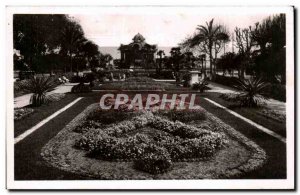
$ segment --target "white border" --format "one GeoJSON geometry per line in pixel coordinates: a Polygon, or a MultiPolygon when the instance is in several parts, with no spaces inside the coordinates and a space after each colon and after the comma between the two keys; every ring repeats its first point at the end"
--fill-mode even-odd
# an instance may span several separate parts
{"type": "Polygon", "coordinates": [[[184,7],[159,7],[155,6],[137,7],[99,7],[95,6],[85,7],[70,7],[66,6],[62,7],[35,7],[7,7],[6,17],[6,72],[7,100],[7,188],[10,189],[290,189],[294,188],[294,56],[293,7],[248,7],[244,6],[228,7],[198,7],[194,6],[184,7]],[[191,14],[195,13],[208,14],[212,13],[225,14],[253,14],[266,13],[270,14],[275,13],[285,13],[287,22],[287,107],[287,179],[263,180],[170,180],[153,180],[103,181],[96,180],[82,181],[14,181],[14,149],[13,126],[13,90],[12,86],[13,82],[13,59],[12,55],[13,50],[12,39],[12,13],[57,13],[74,14],[78,13],[85,14],[98,14],[101,13],[149,14],[162,14],[187,13],[191,14]]]}

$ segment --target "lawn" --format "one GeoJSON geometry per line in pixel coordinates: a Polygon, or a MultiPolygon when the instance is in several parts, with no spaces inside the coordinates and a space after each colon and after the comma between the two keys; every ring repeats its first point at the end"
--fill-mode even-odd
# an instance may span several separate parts
{"type": "Polygon", "coordinates": [[[253,108],[241,107],[236,104],[237,103],[229,102],[221,98],[220,97],[221,93],[208,92],[210,93],[205,93],[205,97],[206,97],[230,109],[251,120],[275,132],[285,137],[286,135],[286,123],[285,116],[277,116],[276,113],[272,113],[264,107],[253,108]]]}
{"type": "Polygon", "coordinates": [[[43,157],[50,165],[65,171],[92,178],[105,179],[190,179],[213,178],[232,178],[239,177],[243,174],[254,170],[262,166],[265,162],[266,154],[261,148],[202,108],[194,112],[169,113],[173,111],[153,112],[133,112],[107,111],[99,110],[98,104],[92,104],[76,117],[56,136],[45,145],[42,150],[43,157]]]}
{"type": "Polygon", "coordinates": [[[19,120],[14,120],[14,136],[16,137],[21,134],[28,129],[32,127],[55,112],[60,109],[62,108],[74,100],[79,96],[77,95],[68,93],[64,98],[58,101],[51,102],[47,104],[43,105],[39,107],[34,107],[28,106],[24,107],[26,111],[26,109],[33,109],[33,112],[29,114],[23,118],[19,120]]]}
{"type": "Polygon", "coordinates": [[[98,90],[137,90],[156,91],[177,90],[189,90],[188,88],[184,88],[171,83],[154,81],[153,79],[146,77],[131,77],[124,81],[110,81],[112,82],[101,84],[103,85],[93,87],[93,89],[98,90]]]}

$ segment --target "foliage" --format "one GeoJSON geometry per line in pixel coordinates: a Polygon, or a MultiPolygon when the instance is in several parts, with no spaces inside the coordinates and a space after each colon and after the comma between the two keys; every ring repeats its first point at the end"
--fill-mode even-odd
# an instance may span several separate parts
{"type": "Polygon", "coordinates": [[[99,86],[99,89],[106,90],[162,90],[177,89],[177,87],[175,85],[168,83],[157,82],[150,78],[142,77],[133,77],[129,78],[125,81],[116,81],[108,83],[102,84],[103,85],[99,86]]]}
{"type": "Polygon", "coordinates": [[[264,102],[265,99],[268,94],[266,92],[266,88],[270,85],[264,81],[260,78],[251,78],[249,79],[238,79],[236,85],[235,83],[235,88],[239,91],[237,94],[223,95],[221,97],[227,100],[232,101],[237,101],[239,102],[241,106],[251,107],[255,107],[264,102]]]}
{"type": "Polygon", "coordinates": [[[125,80],[128,82],[147,82],[150,83],[155,81],[151,78],[147,77],[130,77],[125,80]]]}
{"type": "Polygon", "coordinates": [[[97,45],[87,40],[84,36],[83,30],[79,24],[74,20],[66,15],[60,14],[15,14],[13,20],[14,49],[20,52],[22,59],[14,58],[15,68],[19,69],[32,70],[38,72],[51,72],[56,70],[73,71],[73,65],[76,65],[77,72],[81,69],[86,68],[87,63],[93,68],[99,64],[97,59],[100,54],[97,45]]]}
{"type": "Polygon", "coordinates": [[[206,88],[207,90],[207,87],[208,83],[206,79],[203,79],[198,82],[193,84],[192,89],[195,90],[200,91],[202,94],[206,88]]]}
{"type": "Polygon", "coordinates": [[[272,17],[268,17],[260,23],[256,23],[254,28],[251,33],[252,38],[256,46],[260,49],[253,55],[255,66],[254,70],[258,76],[262,76],[272,82],[274,82],[277,75],[281,75],[281,84],[285,84],[286,78],[285,69],[286,71],[286,52],[285,48],[286,44],[286,23],[285,14],[280,14],[272,17]]]}
{"type": "MultiPolygon", "coordinates": [[[[219,58],[216,62],[216,64],[217,68],[222,70],[224,76],[227,73],[231,74],[233,77],[233,74],[234,70],[238,70],[240,68],[241,64],[241,56],[238,54],[233,53],[235,52],[227,52],[219,58]]],[[[215,82],[217,79],[218,78],[215,78],[215,82]]],[[[217,74],[216,77],[218,76],[217,74]]]]}
{"type": "Polygon", "coordinates": [[[185,41],[184,45],[187,45],[192,48],[197,47],[199,47],[200,51],[205,53],[209,55],[210,65],[210,71],[213,75],[214,77],[215,73],[215,67],[213,70],[213,66],[217,57],[216,55],[220,52],[225,42],[229,41],[229,36],[227,31],[224,26],[220,25],[215,25],[214,22],[213,24],[214,20],[213,18],[210,22],[206,22],[206,26],[200,25],[198,25],[197,29],[198,31],[191,37],[186,40],[185,41]],[[215,54],[214,58],[213,56],[213,51],[215,54]]]}
{"type": "Polygon", "coordinates": [[[57,82],[50,77],[33,77],[25,82],[19,83],[19,88],[21,88],[24,92],[33,93],[33,94],[30,101],[33,106],[39,106],[47,102],[48,100],[47,96],[46,98],[46,93],[54,90],[57,85],[58,85],[57,82]]]}
{"type": "Polygon", "coordinates": [[[74,93],[86,93],[91,92],[91,87],[88,85],[83,84],[85,83],[80,83],[72,87],[71,92],[74,93]]]}
{"type": "Polygon", "coordinates": [[[152,74],[150,74],[150,77],[156,79],[166,79],[170,80],[174,79],[174,76],[172,72],[173,71],[163,70],[159,72],[159,75],[158,73],[152,74]]]}
{"type": "Polygon", "coordinates": [[[167,150],[164,148],[159,147],[155,145],[149,145],[145,150],[145,152],[140,159],[136,160],[134,163],[134,165],[136,169],[151,173],[152,174],[158,174],[163,173],[171,169],[172,163],[171,158],[167,150]]]}
{"type": "MultiPolygon", "coordinates": [[[[226,140],[223,134],[209,131],[184,124],[178,121],[172,122],[167,119],[156,116],[151,113],[145,113],[130,120],[126,120],[105,128],[101,128],[98,122],[87,123],[87,127],[81,126],[80,129],[86,129],[90,126],[90,130],[85,130],[86,133],[82,135],[81,139],[76,141],[76,147],[89,151],[89,156],[99,158],[104,160],[119,161],[134,161],[135,168],[154,174],[162,173],[170,169],[172,165],[172,161],[184,161],[190,159],[199,159],[212,156],[217,150],[224,146],[226,140]],[[153,133],[147,133],[146,127],[151,127],[148,131],[153,133]]],[[[89,116],[89,120],[93,119],[89,116]]]]}
{"type": "Polygon", "coordinates": [[[184,74],[183,77],[183,87],[190,87],[191,75],[192,74],[186,73],[188,74],[184,74]]]}
{"type": "Polygon", "coordinates": [[[159,74],[160,74],[162,69],[163,63],[163,56],[165,56],[165,52],[163,50],[159,50],[157,53],[157,54],[159,57],[157,65],[157,68],[156,73],[159,74]]]}
{"type": "Polygon", "coordinates": [[[159,110],[156,114],[160,116],[166,117],[172,121],[179,121],[185,123],[193,121],[205,120],[206,118],[206,117],[205,113],[200,110],[177,110],[173,109],[175,110],[164,111],[166,110],[159,110]]]}
{"type": "Polygon", "coordinates": [[[34,109],[30,108],[26,108],[27,107],[23,108],[20,108],[14,109],[14,120],[19,120],[25,117],[34,112],[34,109]]]}

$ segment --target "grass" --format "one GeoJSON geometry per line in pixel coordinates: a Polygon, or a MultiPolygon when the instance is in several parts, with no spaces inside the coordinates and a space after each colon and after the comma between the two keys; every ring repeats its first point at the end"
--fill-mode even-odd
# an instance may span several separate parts
{"type": "MultiPolygon", "coordinates": [[[[14,145],[14,176],[15,180],[71,180],[88,179],[88,178],[60,170],[50,166],[42,159],[41,154],[41,150],[44,145],[51,139],[59,133],[67,124],[83,110],[89,105],[96,102],[96,99],[92,98],[84,98],[77,103],[73,106],[62,113],[52,120],[47,123],[31,134],[26,138],[14,145]]],[[[76,98],[76,96],[73,97],[76,98]]]]}
{"type": "MultiPolygon", "coordinates": [[[[264,179],[272,179],[276,178],[277,179],[281,178],[282,179],[286,178],[286,144],[281,142],[275,138],[257,129],[253,126],[240,119],[237,118],[227,112],[223,109],[217,107],[202,98],[197,99],[196,103],[200,104],[203,108],[207,110],[214,115],[224,121],[229,125],[240,132],[248,138],[256,143],[265,150],[268,156],[268,160],[264,166],[256,171],[248,173],[243,176],[239,178],[243,179],[255,179],[259,178],[264,179]]],[[[211,95],[213,93],[208,93],[204,96],[213,99],[211,95]]],[[[222,104],[220,100],[218,103],[222,104]]]]}
{"type": "MultiPolygon", "coordinates": [[[[42,149],[43,158],[49,163],[54,166],[65,171],[78,174],[82,176],[86,176],[92,179],[186,179],[223,178],[227,170],[232,170],[228,167],[238,167],[248,162],[248,160],[252,154],[244,144],[232,137],[231,138],[225,148],[217,152],[216,156],[209,160],[197,161],[175,162],[171,170],[167,172],[156,175],[151,174],[141,171],[135,170],[132,162],[124,162],[120,161],[114,162],[92,158],[87,156],[87,152],[83,150],[79,150],[74,147],[75,140],[81,139],[82,134],[74,132],[73,129],[84,121],[91,111],[93,104],[79,115],[42,149]]],[[[219,120],[211,117],[213,115],[209,115],[209,124],[219,128],[215,131],[221,131],[226,129],[229,131],[236,131],[219,120]]],[[[156,131],[151,128],[143,128],[142,132],[152,137],[156,131]]],[[[204,121],[199,121],[200,126],[204,121]]],[[[232,177],[238,176],[232,173],[232,177]]]]}
{"type": "MultiPolygon", "coordinates": [[[[20,120],[15,120],[14,123],[14,136],[16,137],[21,134],[25,131],[38,123],[42,120],[46,118],[58,110],[62,108],[77,98],[79,96],[72,94],[67,94],[64,98],[59,101],[53,102],[48,103],[50,104],[46,104],[39,107],[34,107],[34,112],[24,118],[20,120]]],[[[29,107],[31,106],[26,106],[29,107]]]]}
{"type": "Polygon", "coordinates": [[[107,83],[97,87],[92,88],[94,89],[105,90],[155,90],[160,91],[172,89],[179,89],[175,85],[167,83],[161,83],[153,81],[152,83],[144,82],[136,82],[118,81],[113,81],[115,82],[107,83]]]}
{"type": "MultiPolygon", "coordinates": [[[[16,145],[15,146],[15,179],[18,180],[51,180],[56,179],[64,180],[89,179],[94,178],[91,176],[85,176],[76,174],[76,169],[74,172],[66,171],[52,167],[45,163],[40,155],[42,147],[62,129],[75,117],[85,109],[87,105],[94,103],[99,101],[101,94],[99,93],[92,93],[88,94],[78,94],[81,96],[87,96],[85,98],[58,116],[53,120],[43,126],[26,139],[16,145]]],[[[266,134],[258,130],[254,127],[239,119],[229,114],[225,111],[217,107],[206,101],[202,97],[196,99],[196,103],[199,104],[207,110],[239,131],[262,147],[268,153],[268,160],[266,165],[256,171],[250,172],[238,178],[251,179],[255,179],[286,178],[286,148],[285,144],[266,134]]],[[[174,178],[182,176],[188,178],[188,174],[192,174],[200,176],[202,174],[201,170],[205,170],[205,165],[215,168],[215,163],[209,164],[189,163],[183,162],[175,165],[175,169],[187,168],[186,171],[178,171],[171,173],[174,178]],[[194,170],[196,165],[198,170],[194,170]]],[[[99,168],[110,170],[120,168],[118,173],[122,174],[126,171],[129,175],[135,176],[136,173],[134,169],[130,170],[130,163],[117,162],[113,164],[104,163],[95,167],[90,167],[94,172],[99,168]]],[[[241,149],[239,145],[234,145],[234,143],[227,153],[223,153],[223,157],[230,159],[231,152],[230,149],[235,150],[241,149]]],[[[83,165],[91,165],[96,161],[91,162],[89,158],[83,165]]],[[[66,153],[70,153],[72,148],[67,147],[63,149],[66,153]]],[[[103,179],[114,175],[104,175],[97,175],[103,179]]],[[[78,160],[86,159],[83,152],[78,160]]],[[[209,97],[211,93],[206,93],[201,96],[209,97]]],[[[219,159],[219,163],[225,162],[224,159],[219,159]]],[[[80,134],[74,132],[75,136],[80,134]]],[[[141,177],[141,179],[146,179],[147,177],[141,177]]],[[[69,143],[63,143],[67,145],[69,143]]],[[[209,123],[210,125],[214,123],[209,123]]]]}
{"type": "Polygon", "coordinates": [[[264,108],[248,108],[241,107],[237,104],[230,102],[226,101],[219,97],[220,95],[219,93],[215,93],[209,92],[210,93],[206,93],[206,97],[230,109],[251,120],[275,132],[283,136],[286,136],[286,126],[285,121],[281,122],[277,120],[267,116],[265,116],[259,111],[264,108]]]}

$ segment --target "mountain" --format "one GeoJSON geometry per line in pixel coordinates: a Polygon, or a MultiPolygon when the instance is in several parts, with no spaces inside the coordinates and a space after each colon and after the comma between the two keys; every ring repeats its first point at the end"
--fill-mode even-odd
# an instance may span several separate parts
{"type": "MultiPolygon", "coordinates": [[[[104,54],[109,54],[115,59],[120,59],[120,51],[117,49],[120,47],[110,46],[102,46],[104,47],[99,47],[100,52],[104,54]]],[[[170,51],[172,47],[158,47],[158,50],[163,50],[165,52],[166,56],[169,56],[170,55],[170,51]]]]}

